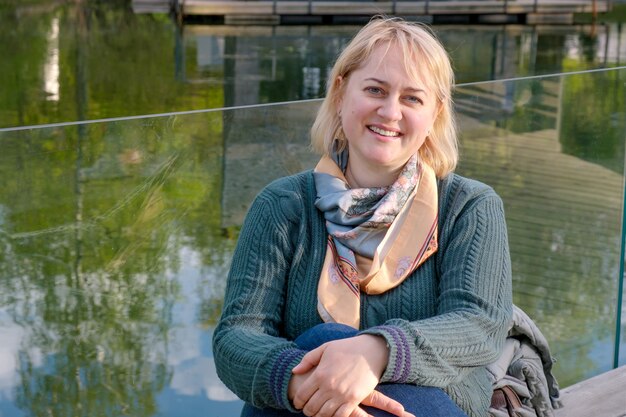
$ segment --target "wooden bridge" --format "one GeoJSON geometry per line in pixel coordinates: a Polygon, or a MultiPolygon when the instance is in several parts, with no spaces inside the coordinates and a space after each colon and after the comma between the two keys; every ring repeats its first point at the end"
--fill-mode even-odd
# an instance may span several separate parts
{"type": "Polygon", "coordinates": [[[610,9],[610,0],[431,0],[409,1],[396,0],[386,1],[358,0],[133,0],[133,7],[137,10],[162,9],[168,7],[182,19],[186,19],[201,16],[223,19],[226,24],[272,24],[291,23],[326,24],[356,22],[377,14],[400,16],[435,23],[517,23],[536,24],[551,23],[572,24],[576,13],[588,13],[593,14],[605,12],[610,9]]]}

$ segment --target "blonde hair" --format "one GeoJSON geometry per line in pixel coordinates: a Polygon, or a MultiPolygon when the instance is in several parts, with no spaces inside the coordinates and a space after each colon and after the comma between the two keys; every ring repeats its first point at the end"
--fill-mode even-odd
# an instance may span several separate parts
{"type": "Polygon", "coordinates": [[[419,150],[420,159],[429,164],[440,179],[455,169],[458,159],[457,131],[453,113],[452,90],[454,83],[454,76],[448,55],[433,33],[424,25],[408,22],[398,18],[375,17],[359,31],[339,56],[328,78],[326,96],[321,105],[311,130],[311,145],[320,154],[330,155],[336,147],[340,150],[345,149],[346,143],[338,113],[338,107],[347,82],[340,82],[365,63],[377,46],[386,44],[399,47],[403,54],[405,67],[408,74],[425,82],[430,90],[434,92],[440,107],[440,111],[428,136],[419,150]]]}

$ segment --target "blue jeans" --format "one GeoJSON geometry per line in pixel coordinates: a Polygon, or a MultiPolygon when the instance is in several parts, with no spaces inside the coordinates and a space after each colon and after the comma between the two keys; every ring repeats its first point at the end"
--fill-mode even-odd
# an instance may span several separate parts
{"type": "MultiPolygon", "coordinates": [[[[379,384],[375,389],[401,403],[407,411],[418,417],[468,417],[451,399],[443,390],[433,387],[417,386],[409,384],[379,384]]],[[[347,325],[332,323],[324,323],[310,329],[298,337],[295,342],[300,349],[310,351],[329,341],[352,337],[357,335],[358,331],[347,325]]],[[[303,413],[292,413],[288,410],[266,409],[260,409],[246,403],[242,411],[241,417],[306,417],[303,413]]],[[[362,406],[364,410],[374,417],[394,417],[385,411],[366,406],[362,406]]]]}

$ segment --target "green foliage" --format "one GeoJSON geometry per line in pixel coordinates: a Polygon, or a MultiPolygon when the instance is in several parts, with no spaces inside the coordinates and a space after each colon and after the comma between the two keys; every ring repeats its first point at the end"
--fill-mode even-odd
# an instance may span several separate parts
{"type": "Polygon", "coordinates": [[[595,77],[591,74],[570,75],[564,78],[565,86],[564,91],[560,139],[564,152],[604,166],[620,174],[624,173],[624,145],[626,137],[626,105],[623,90],[626,75],[624,71],[609,71],[602,77],[595,77]]]}

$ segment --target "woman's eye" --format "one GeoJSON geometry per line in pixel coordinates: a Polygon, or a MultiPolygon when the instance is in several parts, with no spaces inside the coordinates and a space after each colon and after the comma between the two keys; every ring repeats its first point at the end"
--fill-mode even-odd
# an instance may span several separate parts
{"type": "Polygon", "coordinates": [[[377,87],[369,87],[365,90],[368,92],[372,94],[373,94],[377,95],[382,94],[382,89],[377,87]]]}
{"type": "Polygon", "coordinates": [[[413,96],[408,96],[407,95],[406,100],[412,103],[419,104],[423,104],[423,102],[419,97],[413,96]]]}

